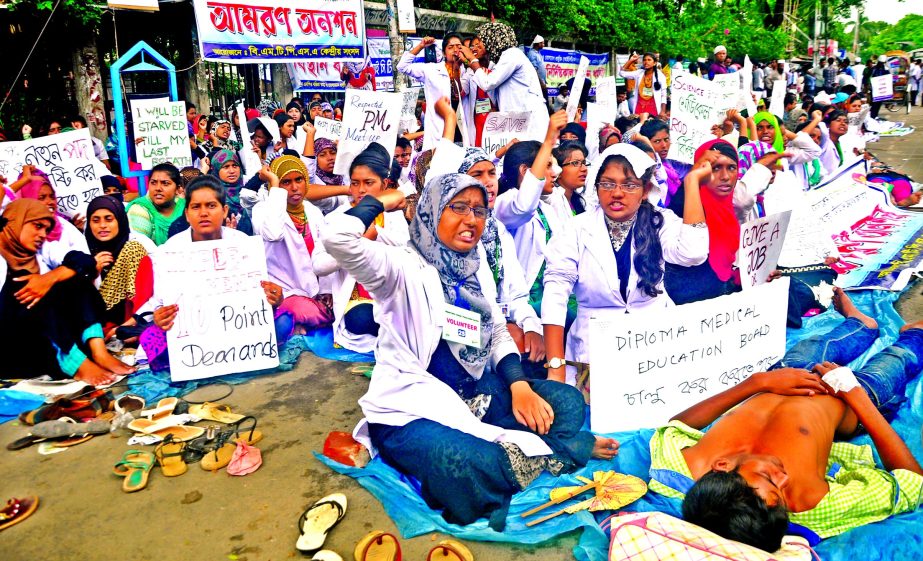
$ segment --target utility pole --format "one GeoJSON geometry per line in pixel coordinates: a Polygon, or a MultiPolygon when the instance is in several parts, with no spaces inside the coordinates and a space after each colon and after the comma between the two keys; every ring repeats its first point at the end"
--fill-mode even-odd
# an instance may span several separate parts
{"type": "Polygon", "coordinates": [[[390,45],[394,88],[395,92],[401,91],[406,87],[406,83],[404,75],[398,71],[397,66],[404,50],[404,40],[399,31],[397,17],[396,0],[386,0],[388,24],[388,33],[390,45]]]}

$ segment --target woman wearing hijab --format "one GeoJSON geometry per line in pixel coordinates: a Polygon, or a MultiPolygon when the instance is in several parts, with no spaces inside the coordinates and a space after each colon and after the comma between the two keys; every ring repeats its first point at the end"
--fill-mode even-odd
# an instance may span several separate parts
{"type": "Polygon", "coordinates": [[[0,324],[7,327],[0,341],[0,352],[4,358],[2,379],[31,378],[41,374],[50,374],[59,378],[72,377],[93,385],[109,384],[118,375],[129,374],[134,370],[110,355],[106,349],[100,320],[104,307],[100,294],[93,287],[92,280],[96,275],[96,261],[88,255],[77,251],[69,252],[61,265],[52,269],[39,259],[37,255],[53,226],[56,216],[47,206],[36,200],[24,198],[10,202],[0,219],[0,306],[0,324]]]}
{"type": "Polygon", "coordinates": [[[594,317],[612,317],[637,310],[665,308],[673,304],[663,285],[665,263],[692,268],[703,263],[708,256],[708,232],[698,191],[692,190],[685,192],[684,216],[678,216],[668,209],[658,209],[648,199],[650,191],[655,188],[653,177],[655,161],[637,147],[621,143],[606,149],[600,156],[600,165],[594,169],[589,185],[597,191],[599,206],[575,218],[570,227],[555,233],[548,245],[542,305],[542,319],[545,331],[546,351],[549,358],[549,379],[577,383],[576,368],[566,367],[564,359],[589,364],[589,318],[594,317]],[[565,339],[565,321],[568,310],[568,302],[572,295],[576,296],[577,316],[565,339]]]}
{"type": "MultiPolygon", "coordinates": [[[[380,331],[379,318],[374,299],[366,288],[359,282],[329,254],[323,243],[314,254],[314,266],[316,273],[329,283],[333,297],[334,331],[334,343],[356,352],[367,353],[373,351],[380,331]]],[[[356,206],[365,198],[379,196],[389,188],[389,177],[391,173],[391,159],[386,149],[379,144],[373,143],[354,158],[350,168],[349,204],[340,206],[328,215],[328,221],[356,206]]],[[[406,246],[409,240],[407,222],[402,212],[397,211],[379,214],[365,233],[366,238],[386,245],[406,246]]]]}
{"type": "Polygon", "coordinates": [[[242,177],[243,169],[237,152],[229,149],[222,149],[212,153],[208,174],[217,178],[224,188],[230,216],[236,217],[236,229],[248,235],[253,235],[253,228],[249,212],[241,204],[241,191],[244,185],[242,177]]]}
{"type": "Polygon", "coordinates": [[[104,317],[106,328],[125,324],[150,297],[153,291],[153,271],[149,253],[157,249],[152,241],[130,230],[127,214],[122,204],[111,196],[100,196],[91,201],[87,209],[87,226],[85,234],[90,253],[95,259],[99,282],[98,287],[106,308],[104,317]]]}
{"type": "Polygon", "coordinates": [[[379,214],[403,207],[404,195],[397,190],[364,199],[357,206],[327,222],[325,245],[333,257],[373,294],[383,318],[376,351],[376,364],[369,390],[359,402],[365,416],[353,434],[389,464],[420,481],[422,495],[430,506],[441,510],[446,521],[464,525],[488,515],[490,527],[502,532],[512,495],[528,486],[542,471],[571,472],[593,457],[612,458],[618,443],[581,431],[586,411],[581,393],[559,382],[539,380],[528,383],[521,370],[519,353],[507,330],[505,319],[497,304],[491,274],[476,250],[489,214],[486,189],[475,179],[458,173],[432,178],[425,187],[411,223],[411,248],[399,248],[371,242],[363,236],[379,214]]]}
{"type": "Polygon", "coordinates": [[[646,113],[653,117],[665,113],[667,100],[667,87],[668,83],[665,75],[657,67],[657,62],[654,54],[648,52],[640,56],[634,53],[627,63],[636,63],[640,57],[642,64],[642,69],[630,70],[620,69],[619,75],[624,78],[635,81],[634,95],[628,100],[632,114],[640,115],[646,113]]]}
{"type": "MultiPolygon", "coordinates": [[[[798,185],[805,190],[810,190],[819,186],[827,175],[826,171],[820,157],[816,158],[799,166],[792,166],[792,170],[798,181],[798,185]]],[[[808,133],[812,141],[819,147],[822,155],[829,138],[826,127],[823,123],[818,123],[808,133]]],[[[802,123],[796,130],[797,133],[805,132],[807,128],[813,124],[813,120],[811,123],[802,123]]]]}
{"type": "Polygon", "coordinates": [[[530,128],[519,140],[542,140],[548,127],[548,115],[547,106],[536,71],[527,57],[519,48],[514,31],[510,26],[496,21],[480,25],[476,31],[477,38],[482,42],[486,50],[488,59],[495,65],[490,71],[482,66],[470,48],[461,46],[462,61],[474,72],[470,77],[472,84],[487,92],[493,92],[499,110],[507,112],[523,111],[531,113],[530,128]]]}
{"type": "Polygon", "coordinates": [[[89,250],[84,236],[80,230],[76,227],[63,215],[57,212],[58,207],[56,195],[48,177],[38,169],[33,169],[31,173],[32,180],[20,189],[18,193],[21,198],[34,199],[46,206],[54,214],[54,224],[40,250],[38,254],[39,258],[49,269],[54,269],[63,264],[66,256],[72,251],[89,254],[89,250]]]}
{"type": "Polygon", "coordinates": [[[337,144],[332,140],[325,138],[316,138],[316,129],[310,124],[305,124],[306,137],[303,154],[303,159],[309,172],[311,187],[308,192],[308,200],[321,210],[325,215],[342,205],[348,203],[348,191],[349,178],[333,172],[337,156],[337,144]]]}
{"type": "Polygon", "coordinates": [[[569,122],[562,130],[559,138],[561,142],[576,141],[584,145],[586,144],[586,129],[576,122],[569,122]]]}
{"type": "Polygon", "coordinates": [[[286,106],[286,114],[294,120],[296,127],[301,127],[306,121],[303,110],[302,104],[296,99],[292,99],[286,106]]]}

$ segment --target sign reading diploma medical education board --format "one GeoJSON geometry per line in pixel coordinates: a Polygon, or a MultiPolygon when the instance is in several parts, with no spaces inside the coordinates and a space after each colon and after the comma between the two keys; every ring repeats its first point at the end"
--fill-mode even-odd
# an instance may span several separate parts
{"type": "Polygon", "coordinates": [[[366,57],[364,13],[361,0],[314,0],[307,2],[296,0],[193,0],[202,55],[207,61],[251,63],[270,63],[312,60],[362,60],[366,57]]]}
{"type": "Polygon", "coordinates": [[[156,276],[155,283],[166,304],[177,304],[178,313],[173,326],[167,333],[171,375],[174,382],[273,368],[279,365],[278,346],[275,333],[272,309],[260,284],[267,276],[263,242],[257,237],[192,243],[178,248],[163,245],[154,256],[156,276]]]}
{"type": "Polygon", "coordinates": [[[766,370],[783,357],[785,351],[787,302],[790,279],[786,277],[747,291],[663,310],[649,310],[590,320],[591,429],[599,434],[663,426],[673,416],[690,407],[739,383],[755,373],[766,370]]]}

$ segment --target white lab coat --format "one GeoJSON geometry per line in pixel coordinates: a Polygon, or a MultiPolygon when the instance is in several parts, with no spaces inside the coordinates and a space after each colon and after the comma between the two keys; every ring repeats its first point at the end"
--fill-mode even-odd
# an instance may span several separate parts
{"type": "MultiPolygon", "coordinates": [[[[634,245],[632,249],[632,264],[627,286],[627,302],[621,297],[616,259],[610,238],[603,208],[598,208],[576,217],[567,228],[554,234],[548,247],[542,306],[542,322],[547,325],[565,325],[568,299],[572,293],[576,296],[578,307],[577,317],[567,335],[565,359],[589,364],[589,319],[612,317],[636,310],[664,308],[674,305],[660,282],[658,286],[662,293],[653,298],[637,288],[638,277],[634,267],[634,245]]],[[[709,248],[708,230],[687,225],[669,209],[657,209],[664,219],[659,235],[664,261],[683,266],[698,266],[707,259],[709,248]]],[[[567,382],[575,384],[576,369],[568,367],[567,382]]]]}
{"type": "Polygon", "coordinates": [[[470,77],[471,81],[485,91],[494,93],[499,110],[505,112],[529,112],[531,116],[529,129],[521,140],[535,140],[541,142],[544,138],[548,128],[549,116],[537,73],[527,57],[520,49],[513,47],[504,51],[489,73],[481,67],[470,77]]]}
{"type": "MultiPolygon", "coordinates": [[[[619,69],[619,75],[624,78],[635,80],[634,95],[627,99],[632,113],[636,113],[636,108],[640,93],[642,78],[645,71],[643,68],[629,71],[631,70],[619,69]]],[[[667,81],[663,72],[658,69],[654,71],[658,74],[652,85],[653,95],[653,100],[659,114],[663,104],[667,102],[667,81]],[[661,86],[659,90],[655,89],[654,84],[659,80],[661,86]]]]}
{"type": "MultiPolygon", "coordinates": [[[[406,50],[401,57],[397,67],[400,72],[423,83],[426,103],[426,112],[424,118],[425,133],[423,143],[423,151],[436,147],[437,141],[443,137],[445,122],[436,112],[436,102],[443,97],[451,97],[451,81],[444,61],[429,63],[414,62],[414,55],[410,50],[406,50]]],[[[469,131],[473,130],[473,112],[468,112],[461,103],[461,119],[459,123],[463,134],[463,139],[466,146],[473,145],[469,131]]],[[[464,90],[458,98],[463,102],[465,98],[464,90]]]]}
{"type": "MultiPolygon", "coordinates": [[[[328,214],[337,208],[348,203],[349,199],[347,195],[337,195],[339,196],[329,197],[315,201],[308,201],[316,207],[321,210],[324,215],[328,214]]],[[[317,174],[317,162],[316,157],[311,158],[302,156],[302,160],[305,164],[310,176],[310,183],[314,185],[327,185],[317,174]]],[[[350,178],[347,176],[343,174],[343,185],[350,185],[350,178]]]]}
{"type": "MultiPolygon", "coordinates": [[[[313,263],[312,257],[308,252],[304,239],[295,227],[287,212],[287,199],[288,193],[285,188],[277,187],[269,190],[268,196],[256,204],[252,210],[252,219],[254,234],[263,238],[269,279],[283,288],[283,297],[298,296],[314,298],[319,294],[330,290],[322,291],[313,263]]],[[[324,218],[320,210],[310,204],[304,204],[309,229],[314,240],[316,256],[320,242],[320,229],[324,222],[324,218]]]]}
{"type": "Polygon", "coordinates": [[[733,205],[738,222],[742,224],[759,217],[755,206],[758,195],[762,194],[769,186],[772,179],[772,173],[767,167],[755,162],[738,181],[733,193],[733,205]]]}
{"type": "MultiPolygon", "coordinates": [[[[366,334],[354,334],[347,330],[344,323],[345,312],[357,280],[337,263],[336,259],[327,251],[324,242],[326,227],[322,230],[320,242],[315,249],[314,258],[314,269],[329,285],[333,300],[334,323],[333,327],[335,343],[354,352],[367,353],[374,351],[377,337],[366,334]]],[[[406,246],[409,241],[409,228],[402,211],[385,212],[383,228],[377,228],[378,236],[376,241],[393,246],[406,246]]],[[[338,208],[326,217],[328,222],[345,213],[351,206],[345,205],[338,208]]],[[[374,309],[376,302],[373,307],[376,320],[380,323],[377,313],[374,309]]]]}
{"type": "Polygon", "coordinates": [[[82,232],[66,219],[59,216],[55,219],[61,224],[62,230],[60,239],[53,241],[45,241],[37,255],[40,266],[44,265],[43,273],[55,269],[62,264],[66,255],[71,251],[78,251],[89,255],[90,253],[84,232],[82,232]]]}
{"type": "MultiPolygon", "coordinates": [[[[365,417],[354,430],[354,437],[374,452],[367,430],[368,423],[403,426],[417,419],[427,419],[491,442],[514,442],[528,455],[550,454],[551,450],[538,436],[524,431],[510,430],[481,422],[452,389],[426,370],[439,343],[445,321],[443,288],[438,272],[411,248],[390,246],[363,239],[365,227],[360,219],[344,213],[337,213],[328,218],[324,241],[327,251],[372,294],[376,302],[376,319],[380,319],[381,327],[375,352],[376,363],[368,392],[358,401],[365,417]]],[[[519,353],[502,321],[494,321],[494,343],[490,364],[495,367],[503,357],[519,353]]],[[[492,283],[484,279],[490,272],[483,263],[478,275],[484,295],[490,302],[496,299],[492,283]]],[[[493,318],[503,318],[497,305],[493,309],[493,318]]]]}
{"type": "MultiPolygon", "coordinates": [[[[531,285],[526,284],[523,270],[517,256],[515,241],[502,223],[498,221],[498,234],[500,242],[503,277],[501,284],[495,287],[498,293],[497,300],[502,309],[507,309],[506,315],[508,320],[514,323],[526,332],[533,332],[543,334],[542,324],[529,302],[530,291],[531,285]]],[[[487,257],[483,242],[479,242],[478,251],[482,264],[487,264],[487,257]]]]}

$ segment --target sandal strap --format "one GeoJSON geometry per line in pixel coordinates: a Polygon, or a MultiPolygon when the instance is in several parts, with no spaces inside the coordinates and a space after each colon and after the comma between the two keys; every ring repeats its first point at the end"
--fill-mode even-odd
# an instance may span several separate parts
{"type": "Polygon", "coordinates": [[[337,517],[337,521],[326,530],[328,531],[338,524],[342,518],[344,513],[344,509],[342,505],[335,501],[322,501],[313,504],[301,514],[298,525],[299,533],[301,533],[308,513],[315,508],[327,505],[331,505],[335,506],[338,512],[337,517]]]}
{"type": "Polygon", "coordinates": [[[253,416],[248,415],[239,420],[233,424],[235,436],[240,437],[241,435],[241,425],[248,420],[252,420],[252,425],[249,429],[249,435],[247,438],[252,438],[257,426],[257,419],[253,416]]]}
{"type": "Polygon", "coordinates": [[[22,506],[20,499],[12,498],[8,500],[6,507],[0,510],[0,521],[5,521],[14,518],[20,514],[22,506]]]}

